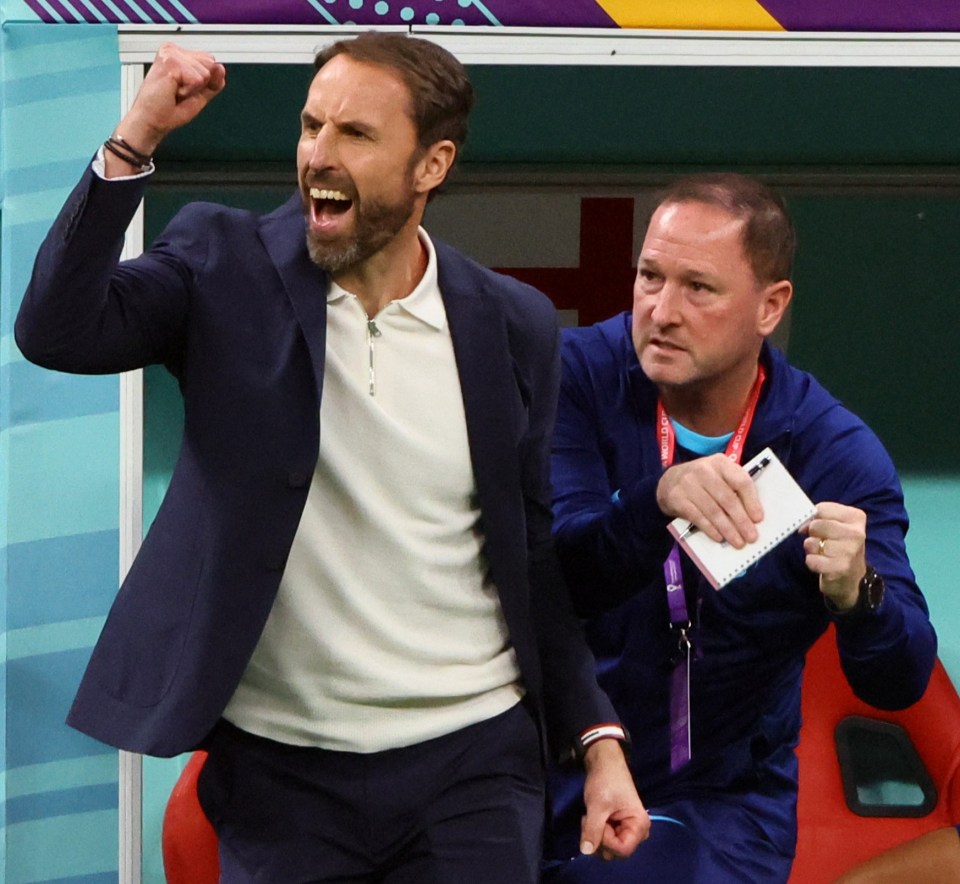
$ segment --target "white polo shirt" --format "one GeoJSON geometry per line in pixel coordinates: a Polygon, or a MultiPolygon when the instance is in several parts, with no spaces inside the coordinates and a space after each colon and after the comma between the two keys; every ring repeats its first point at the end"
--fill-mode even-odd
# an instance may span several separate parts
{"type": "Polygon", "coordinates": [[[327,333],[319,460],[271,616],[224,717],[243,729],[281,742],[355,752],[372,752],[409,745],[452,732],[505,711],[523,695],[497,592],[481,554],[483,541],[461,391],[445,310],[438,286],[435,250],[423,229],[419,233],[429,255],[426,273],[410,296],[387,304],[371,322],[357,297],[331,283],[327,297],[327,333]]]}

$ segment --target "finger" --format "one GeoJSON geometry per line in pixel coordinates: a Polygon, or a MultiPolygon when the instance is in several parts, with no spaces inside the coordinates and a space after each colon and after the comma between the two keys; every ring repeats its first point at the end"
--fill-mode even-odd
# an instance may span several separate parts
{"type": "Polygon", "coordinates": [[[643,816],[629,817],[614,824],[605,827],[602,851],[607,854],[607,858],[624,858],[630,856],[641,842],[649,838],[650,828],[649,816],[644,812],[643,816]]]}
{"type": "Polygon", "coordinates": [[[803,542],[804,553],[808,556],[826,557],[826,546],[827,540],[822,536],[810,534],[806,537],[803,542]]]}
{"type": "Polygon", "coordinates": [[[207,88],[214,94],[218,94],[226,87],[226,70],[223,64],[215,63],[210,73],[210,77],[207,88]]]}
{"type": "Polygon", "coordinates": [[[702,527],[711,538],[719,542],[724,541],[738,549],[757,538],[757,530],[754,522],[744,507],[741,499],[729,486],[720,485],[708,489],[709,495],[700,506],[704,522],[702,527]]]}
{"type": "Polygon", "coordinates": [[[726,541],[738,549],[757,538],[756,522],[762,518],[762,510],[753,482],[745,470],[722,455],[718,454],[675,466],[666,471],[661,479],[657,489],[658,503],[665,514],[685,517],[716,542],[726,541]]]}
{"type": "Polygon", "coordinates": [[[225,82],[225,70],[224,66],[216,62],[211,55],[200,58],[188,59],[181,70],[179,86],[177,92],[177,96],[180,100],[204,93],[208,93],[211,97],[221,92],[225,82]]]}
{"type": "Polygon", "coordinates": [[[588,809],[588,813],[582,817],[581,825],[580,848],[581,854],[588,855],[594,854],[603,843],[604,828],[605,822],[602,818],[592,816],[588,809]]]}
{"type": "Polygon", "coordinates": [[[630,830],[638,826],[640,822],[634,823],[634,816],[627,816],[623,819],[618,819],[616,815],[605,810],[591,811],[589,804],[586,813],[582,818],[581,827],[580,852],[586,855],[596,853],[602,857],[612,851],[614,855],[620,855],[620,851],[627,849],[620,843],[629,844],[634,836],[630,834],[630,830]],[[620,834],[622,828],[624,833],[620,834]]]}
{"type": "Polygon", "coordinates": [[[864,511],[858,508],[834,502],[826,501],[817,504],[814,522],[823,525],[845,526],[855,530],[866,527],[866,515],[864,511]]]}
{"type": "Polygon", "coordinates": [[[719,455],[709,464],[713,468],[712,481],[705,487],[720,509],[710,514],[725,540],[738,547],[757,538],[756,524],[763,519],[763,510],[754,482],[745,469],[724,456],[719,455]]]}

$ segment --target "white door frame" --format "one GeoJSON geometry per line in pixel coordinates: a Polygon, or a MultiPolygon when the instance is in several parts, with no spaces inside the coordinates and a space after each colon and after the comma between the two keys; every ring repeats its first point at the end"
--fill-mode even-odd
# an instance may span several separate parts
{"type": "MultiPolygon", "coordinates": [[[[495,64],[616,66],[875,67],[960,67],[960,34],[683,31],[616,29],[522,28],[476,28],[441,26],[387,26],[376,30],[409,33],[439,42],[466,64],[495,64]]],[[[187,48],[210,51],[224,64],[246,63],[311,65],[317,49],[333,40],[353,36],[373,28],[349,26],[159,25],[120,25],[119,32],[121,71],[121,115],[128,109],[160,44],[170,40],[187,48]]],[[[133,371],[120,376],[120,573],[123,578],[134,559],[142,538],[143,420],[143,372],[133,371]]],[[[119,884],[141,884],[142,820],[142,764],[140,755],[121,751],[119,763],[119,884]]],[[[143,212],[141,207],[128,229],[123,258],[134,257],[143,250],[143,212]]]]}

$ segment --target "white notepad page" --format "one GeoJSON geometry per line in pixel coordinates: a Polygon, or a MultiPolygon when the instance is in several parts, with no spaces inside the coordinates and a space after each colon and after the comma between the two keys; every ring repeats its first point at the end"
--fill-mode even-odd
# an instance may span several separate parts
{"type": "Polygon", "coordinates": [[[715,589],[720,589],[813,518],[815,511],[814,505],[769,447],[765,449],[743,466],[752,475],[764,513],[764,519],[757,525],[758,539],[738,550],[725,542],[716,542],[694,527],[687,519],[676,518],[668,525],[668,529],[715,589]]]}

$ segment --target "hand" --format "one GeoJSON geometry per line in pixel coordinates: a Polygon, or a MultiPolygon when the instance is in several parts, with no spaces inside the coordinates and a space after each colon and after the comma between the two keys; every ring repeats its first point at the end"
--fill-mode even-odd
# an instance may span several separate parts
{"type": "Polygon", "coordinates": [[[721,453],[669,467],[664,473],[657,486],[657,503],[666,516],[686,518],[716,542],[725,541],[737,549],[758,538],[756,524],[763,519],[763,512],[754,483],[746,470],[721,453]]]}
{"type": "Polygon", "coordinates": [[[225,86],[226,69],[207,53],[187,50],[170,43],[164,43],[160,47],[130,109],[116,130],[137,150],[145,154],[152,155],[164,137],[171,131],[192,121],[225,86]]]}
{"type": "Polygon", "coordinates": [[[809,570],[819,575],[820,592],[839,610],[851,609],[857,603],[860,582],[866,572],[865,544],[866,540],[866,514],[860,509],[833,502],[818,503],[815,518],[801,530],[807,535],[804,541],[805,563],[809,570]]]}
{"type": "Polygon", "coordinates": [[[582,820],[580,847],[582,854],[596,854],[605,860],[629,857],[639,844],[649,836],[651,823],[649,816],[638,795],[621,746],[617,740],[603,739],[592,744],[586,751],[584,759],[586,774],[584,793],[586,813],[582,820]]]}

